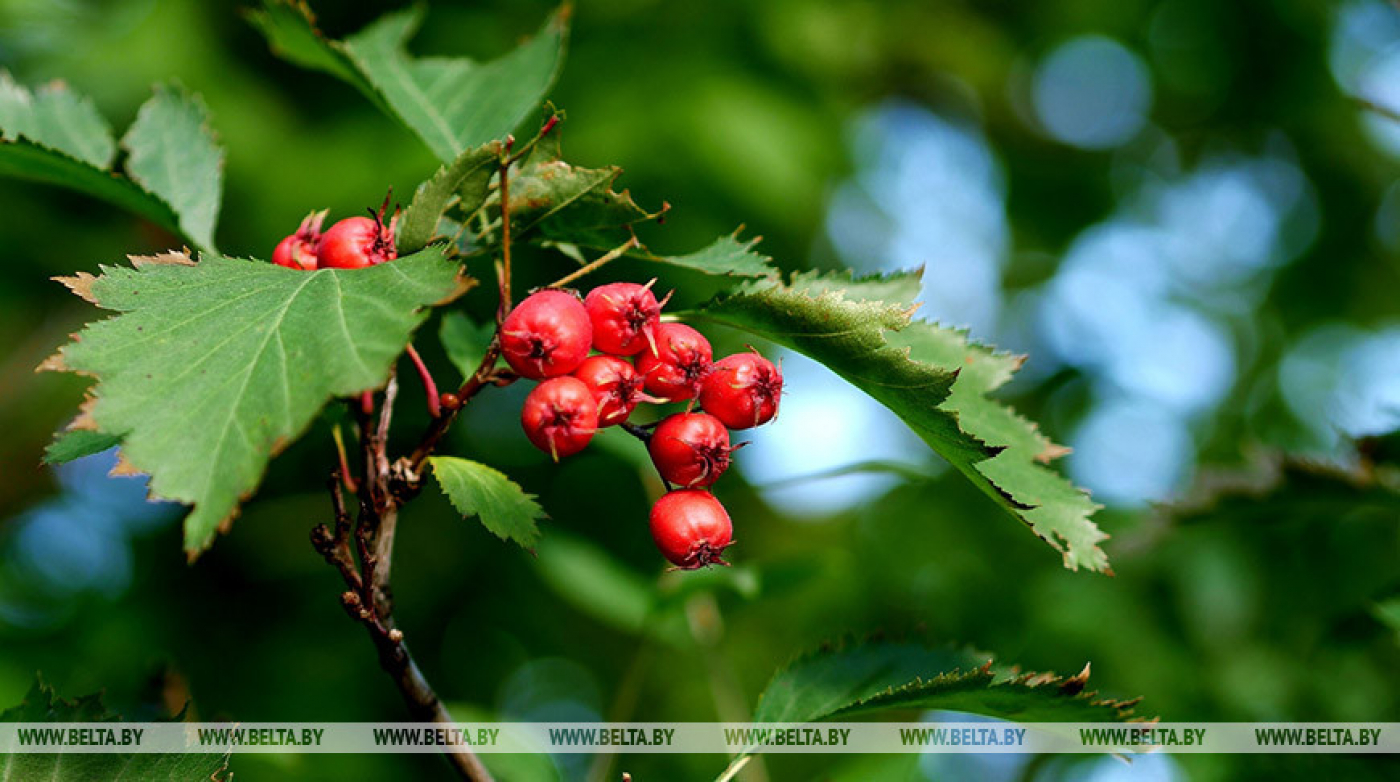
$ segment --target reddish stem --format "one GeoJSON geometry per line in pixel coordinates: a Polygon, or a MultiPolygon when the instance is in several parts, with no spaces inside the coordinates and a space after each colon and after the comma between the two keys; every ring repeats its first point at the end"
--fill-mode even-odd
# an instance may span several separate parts
{"type": "Polygon", "coordinates": [[[430,416],[436,419],[441,415],[441,404],[438,390],[434,380],[429,370],[411,343],[406,348],[406,352],[417,371],[425,391],[427,406],[430,416]]]}

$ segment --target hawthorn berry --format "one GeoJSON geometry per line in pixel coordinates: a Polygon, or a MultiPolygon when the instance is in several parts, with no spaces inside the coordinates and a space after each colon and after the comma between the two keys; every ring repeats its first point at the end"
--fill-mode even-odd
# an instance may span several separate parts
{"type": "Polygon", "coordinates": [[[362,268],[394,260],[397,256],[394,240],[394,224],[384,225],[382,213],[376,217],[350,217],[337,222],[323,234],[317,250],[318,268],[349,269],[362,268]]]}
{"type": "Polygon", "coordinates": [[[654,505],[650,513],[650,527],[654,541],[665,558],[680,569],[695,569],[713,564],[729,564],[721,558],[724,549],[732,544],[732,521],[722,505],[710,492],[694,489],[681,489],[664,494],[654,505]]]}
{"type": "Polygon", "coordinates": [[[549,454],[557,461],[560,457],[572,455],[582,450],[590,441],[598,427],[597,405],[588,387],[581,381],[572,377],[557,377],[539,384],[526,398],[521,413],[522,425],[529,440],[537,447],[549,454]]]}
{"type": "Polygon", "coordinates": [[[656,351],[643,351],[637,358],[637,367],[644,377],[646,391],[667,401],[684,401],[695,397],[701,382],[710,370],[712,359],[712,349],[707,339],[693,328],[680,323],[661,323],[654,330],[656,351]]]}
{"type": "Polygon", "coordinates": [[[513,309],[503,321],[500,331],[501,351],[508,364],[521,376],[537,380],[567,374],[576,370],[588,355],[592,339],[592,327],[586,310],[575,294],[559,290],[546,289],[532,294],[513,309]]]}
{"type": "Polygon", "coordinates": [[[303,270],[313,270],[317,268],[317,249],[323,235],[320,229],[328,212],[324,211],[310,213],[302,222],[296,232],[282,239],[275,248],[271,258],[274,264],[289,268],[303,270]]]}
{"type": "Polygon", "coordinates": [[[699,391],[699,399],[702,409],[733,429],[744,429],[760,425],[770,420],[777,414],[783,383],[781,371],[769,361],[756,353],[745,353],[728,356],[715,363],[709,374],[704,378],[699,391]]]}
{"type": "Polygon", "coordinates": [[[732,450],[728,431],[720,420],[711,415],[703,413],[681,413],[665,418],[653,432],[648,443],[648,450],[658,471],[665,480],[689,488],[702,487],[712,485],[728,467],[732,450]]]}
{"type": "Polygon", "coordinates": [[[591,290],[583,301],[593,326],[593,347],[601,352],[621,356],[631,356],[649,348],[654,349],[654,330],[659,323],[661,305],[650,289],[655,279],[645,285],[625,282],[607,284],[591,290]]]}
{"type": "Polygon", "coordinates": [[[639,403],[643,401],[657,401],[643,392],[643,380],[632,364],[614,356],[597,355],[586,358],[572,374],[587,385],[596,402],[600,428],[624,423],[639,403]]]}

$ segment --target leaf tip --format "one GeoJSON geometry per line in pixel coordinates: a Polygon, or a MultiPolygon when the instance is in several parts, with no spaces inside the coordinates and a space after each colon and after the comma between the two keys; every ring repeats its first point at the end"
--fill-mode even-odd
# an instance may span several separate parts
{"type": "Polygon", "coordinates": [[[93,283],[98,279],[88,272],[80,272],[70,277],[61,276],[50,278],[65,287],[75,295],[92,304],[100,306],[97,298],[92,290],[93,283]]]}
{"type": "Polygon", "coordinates": [[[1060,691],[1062,695],[1073,696],[1079,694],[1084,688],[1088,681],[1091,671],[1091,663],[1087,661],[1080,673],[1063,681],[1060,685],[1060,691]]]}
{"type": "Polygon", "coordinates": [[[62,349],[45,358],[34,370],[36,373],[45,372],[66,372],[71,371],[64,361],[62,349]]]}

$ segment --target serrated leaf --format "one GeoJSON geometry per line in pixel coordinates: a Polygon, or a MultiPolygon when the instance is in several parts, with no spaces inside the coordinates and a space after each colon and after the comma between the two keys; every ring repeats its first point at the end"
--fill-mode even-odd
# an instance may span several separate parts
{"type": "Polygon", "coordinates": [[[425,246],[438,232],[440,221],[447,209],[455,204],[467,215],[477,210],[488,197],[491,178],[496,172],[503,148],[499,142],[493,141],[464,151],[450,164],[440,167],[434,176],[419,186],[399,225],[397,248],[400,253],[414,252],[425,246]]]}
{"type": "Polygon", "coordinates": [[[208,125],[207,109],[198,97],[173,87],[158,85],[153,96],[141,108],[135,121],[122,139],[122,145],[128,152],[126,168],[131,178],[171,206],[178,215],[183,232],[204,248],[214,251],[213,234],[219,213],[222,191],[223,153],[208,125]]]}
{"type": "Polygon", "coordinates": [[[916,642],[874,641],[830,646],[800,657],[777,673],[761,694],[754,722],[810,722],[897,709],[941,709],[1021,721],[1101,722],[1130,720],[1136,701],[1103,700],[1084,690],[1090,669],[1068,678],[1052,674],[1016,673],[1015,669],[994,667],[991,655],[950,647],[936,647],[916,642]]]}
{"type": "Polygon", "coordinates": [[[555,12],[534,38],[497,60],[482,64],[463,58],[412,58],[404,47],[422,21],[422,8],[387,15],[344,41],[344,49],[364,77],[375,86],[402,121],[415,132],[442,161],[450,162],[465,150],[505,136],[538,107],[556,77],[562,61],[567,29],[567,12],[555,12]]]}
{"type": "MultiPolygon", "coordinates": [[[[212,216],[207,214],[191,215],[192,223],[209,222],[210,229],[203,238],[189,231],[182,216],[162,196],[110,168],[115,148],[109,126],[84,99],[65,89],[51,87],[34,95],[0,71],[0,176],[69,188],[103,200],[141,216],[174,233],[190,245],[209,249],[207,234],[212,232],[212,216]]],[[[173,172],[171,176],[198,179],[198,173],[180,168],[185,163],[178,150],[156,149],[145,157],[147,164],[173,172]]],[[[212,198],[216,216],[219,182],[205,183],[214,189],[200,197],[206,202],[212,198]]]]}
{"type": "Polygon", "coordinates": [[[760,239],[740,240],[736,234],[721,237],[702,249],[686,255],[672,256],[647,256],[654,260],[690,269],[709,275],[724,275],[742,277],[766,277],[776,275],[777,269],[772,266],[772,259],[754,250],[760,239]]]}
{"type": "Polygon", "coordinates": [[[441,321],[439,335],[441,343],[449,359],[465,378],[471,377],[477,370],[495,333],[495,323],[478,324],[460,311],[453,311],[445,314],[441,321]]]}
{"type": "Polygon", "coordinates": [[[110,167],[116,150],[110,126],[88,99],[73,92],[61,83],[50,83],[33,94],[13,80],[8,72],[0,70],[0,134],[9,139],[25,138],[38,145],[62,152],[95,168],[105,169],[110,167]]]}
{"type": "Polygon", "coordinates": [[[434,456],[428,460],[440,486],[455,508],[465,517],[476,516],[488,530],[503,540],[512,540],[528,550],[534,550],[541,537],[536,521],[548,518],[534,498],[501,472],[480,463],[456,457],[434,456]]]}
{"type": "Polygon", "coordinates": [[[1022,360],[969,342],[965,333],[914,319],[908,299],[918,283],[918,273],[859,279],[840,274],[807,273],[795,276],[789,284],[777,279],[754,281],[703,306],[696,315],[755,334],[814,358],[892,410],[931,447],[1063,555],[1065,567],[1108,571],[1107,557],[1097,544],[1107,537],[1089,518],[1098,508],[1085,493],[1043,465],[1064,451],[1051,444],[1032,424],[985,395],[1006,382],[1022,360]]]}
{"type": "Polygon", "coordinates": [[[658,218],[665,211],[650,212],[638,205],[628,191],[616,192],[613,187],[622,170],[615,167],[591,169],[574,166],[557,157],[546,155],[533,156],[513,176],[511,183],[511,210],[513,227],[521,238],[532,234],[537,241],[559,241],[601,249],[610,249],[624,243],[630,235],[630,226],[658,218]]]}
{"type": "Polygon", "coordinates": [[[217,530],[229,524],[240,500],[256,487],[272,454],[301,434],[329,398],[354,394],[381,384],[415,328],[426,316],[425,308],[458,292],[458,265],[444,259],[440,249],[433,249],[366,269],[305,272],[254,261],[206,255],[197,265],[177,254],[138,260],[136,267],[103,267],[101,277],[82,276],[66,281],[80,296],[120,315],[89,325],[46,366],[96,376],[91,416],[99,431],[123,438],[123,455],[137,470],[151,474],[152,495],[195,505],[185,522],[186,549],[192,557],[210,546],[217,530]]]}
{"type": "Polygon", "coordinates": [[[264,35],[274,53],[281,58],[304,68],[320,71],[349,83],[387,113],[392,113],[383,97],[363,75],[339,44],[326,38],[316,25],[314,14],[303,0],[264,0],[262,9],[249,9],[244,13],[249,22],[264,35]]]}
{"type": "Polygon", "coordinates": [[[276,53],[301,66],[316,69],[347,81],[415,133],[443,163],[450,163],[465,150],[505,137],[542,102],[562,64],[568,29],[568,9],[555,12],[533,38],[497,60],[482,64],[466,58],[413,58],[404,47],[422,22],[422,7],[391,13],[342,41],[328,40],[315,26],[314,17],[306,4],[295,0],[264,0],[264,9],[249,14],[250,21],[266,36],[276,53]]]}
{"type": "Polygon", "coordinates": [[[60,433],[46,449],[43,460],[47,464],[59,464],[103,452],[120,444],[120,438],[114,435],[90,430],[76,429],[60,433]]]}
{"type": "MultiPolygon", "coordinates": [[[[202,782],[223,778],[229,767],[230,753],[186,753],[182,754],[110,753],[63,754],[9,753],[10,747],[0,747],[0,780],[50,780],[54,782],[144,782],[148,780],[167,780],[171,782],[202,782]]],[[[108,712],[99,693],[69,701],[58,697],[53,689],[37,678],[22,703],[0,713],[0,722],[44,723],[117,722],[122,718],[108,712]]]]}

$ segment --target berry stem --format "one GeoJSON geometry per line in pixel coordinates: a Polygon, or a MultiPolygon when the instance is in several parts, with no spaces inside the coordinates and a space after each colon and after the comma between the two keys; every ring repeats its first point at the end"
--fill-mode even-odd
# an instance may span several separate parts
{"type": "Polygon", "coordinates": [[[441,407],[439,393],[435,382],[428,368],[412,344],[408,344],[405,351],[412,362],[424,387],[428,411],[431,417],[438,418],[441,414],[441,407]]]}
{"type": "MultiPolygon", "coordinates": [[[[655,429],[655,424],[649,425],[638,425],[628,422],[624,422],[618,426],[622,429],[642,442],[644,446],[649,445],[651,439],[653,435],[651,429],[655,429]]],[[[659,466],[657,469],[657,474],[666,492],[672,491],[675,487],[661,474],[659,466]]]]}
{"type": "Polygon", "coordinates": [[[600,268],[606,264],[620,257],[628,250],[641,245],[634,234],[629,240],[622,245],[610,251],[606,254],[547,286],[549,288],[561,288],[600,268]]]}
{"type": "Polygon", "coordinates": [[[627,432],[638,439],[645,444],[649,443],[652,433],[646,426],[633,424],[629,422],[624,422],[619,426],[627,432]]]}
{"type": "Polygon", "coordinates": [[[345,446],[339,425],[332,427],[332,435],[337,454],[339,468],[338,473],[346,488],[351,494],[358,494],[357,484],[350,470],[345,446]]]}

